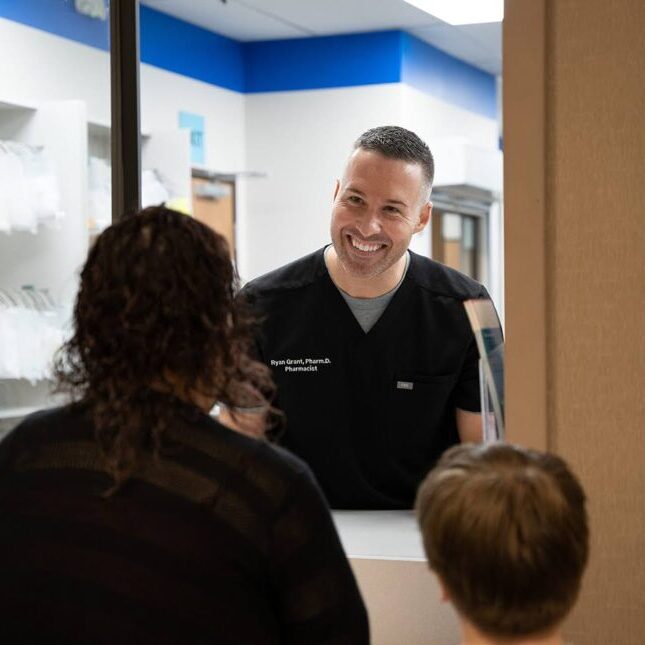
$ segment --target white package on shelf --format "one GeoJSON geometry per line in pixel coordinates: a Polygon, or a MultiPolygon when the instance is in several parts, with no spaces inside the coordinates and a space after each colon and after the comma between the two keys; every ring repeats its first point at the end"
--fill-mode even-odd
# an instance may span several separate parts
{"type": "Polygon", "coordinates": [[[23,230],[35,232],[37,228],[37,220],[30,207],[29,200],[28,186],[21,161],[11,148],[9,143],[0,142],[0,175],[1,179],[0,200],[6,207],[6,217],[9,223],[9,230],[23,230]]]}
{"type": "Polygon", "coordinates": [[[159,177],[157,171],[153,170],[144,170],[142,173],[142,207],[166,204],[170,199],[170,195],[168,190],[159,177]]]}
{"type": "MultiPolygon", "coordinates": [[[[28,304],[28,294],[11,289],[11,294],[7,291],[2,291],[6,295],[14,295],[13,301],[9,305],[5,296],[0,305],[0,379],[24,379],[34,382],[50,378],[52,370],[52,361],[55,353],[65,340],[65,333],[60,310],[48,306],[37,308],[28,304]]],[[[43,294],[36,294],[41,298],[43,294]]]]}
{"type": "Polygon", "coordinates": [[[47,154],[47,150],[43,148],[25,155],[23,162],[30,196],[30,204],[38,223],[51,227],[56,227],[65,215],[60,205],[60,192],[57,178],[54,172],[52,164],[47,154]]]}
{"type": "MultiPolygon", "coordinates": [[[[107,160],[97,157],[90,157],[88,171],[90,219],[90,228],[98,233],[111,224],[111,166],[107,160]]],[[[149,169],[142,172],[141,183],[141,199],[142,207],[165,204],[171,200],[171,193],[160,176],[159,172],[153,169],[149,169]]]]}
{"type": "Polygon", "coordinates": [[[0,306],[0,379],[10,379],[21,372],[20,348],[19,328],[18,323],[19,315],[15,308],[11,308],[0,306]]]}
{"type": "Polygon", "coordinates": [[[110,165],[106,160],[96,157],[90,157],[88,171],[89,195],[89,204],[90,228],[100,231],[110,225],[111,221],[111,169],[110,165]]]}
{"type": "Polygon", "coordinates": [[[40,224],[52,225],[60,221],[64,215],[60,207],[60,196],[57,179],[45,150],[41,147],[10,141],[0,142],[0,231],[8,232],[15,231],[25,231],[36,233],[40,224]]]}

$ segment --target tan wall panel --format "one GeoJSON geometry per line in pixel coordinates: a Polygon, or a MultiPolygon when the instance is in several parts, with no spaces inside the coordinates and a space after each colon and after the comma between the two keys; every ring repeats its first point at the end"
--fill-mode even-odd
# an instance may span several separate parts
{"type": "Polygon", "coordinates": [[[570,622],[570,638],[581,643],[643,644],[645,637],[645,449],[645,301],[641,293],[645,275],[645,37],[645,4],[640,0],[609,2],[605,0],[551,0],[548,10],[547,33],[547,112],[548,116],[547,163],[548,218],[547,225],[548,306],[554,314],[549,323],[550,424],[553,430],[553,448],[566,457],[581,476],[589,496],[593,539],[593,558],[580,607],[570,622]]]}
{"type": "Polygon", "coordinates": [[[546,304],[545,237],[545,116],[544,93],[545,13],[544,0],[507,0],[503,27],[504,81],[503,109],[504,113],[505,308],[506,330],[506,425],[508,440],[539,449],[547,447],[546,304]]]}
{"type": "MultiPolygon", "coordinates": [[[[580,476],[589,496],[592,533],[592,556],[581,599],[567,626],[567,637],[572,643],[588,645],[639,645],[645,642],[645,304],[642,292],[645,269],[645,3],[641,0],[546,0],[545,164],[544,275],[523,274],[525,288],[536,278],[545,280],[547,405],[548,445],[566,458],[580,476]]],[[[508,109],[505,96],[506,178],[507,195],[521,189],[521,174],[513,170],[522,159],[522,148],[513,148],[509,137],[525,118],[519,109],[508,109]]],[[[506,32],[514,23],[530,30],[525,0],[508,0],[506,32]]],[[[521,367],[517,352],[507,365],[509,385],[520,369],[530,372],[534,366],[529,354],[521,367]]],[[[505,61],[528,56],[517,41],[505,34],[505,61]]],[[[507,281],[507,308],[515,298],[526,298],[518,281],[507,281]]],[[[508,278],[527,265],[507,251],[508,278]]],[[[523,394],[531,401],[532,393],[509,389],[513,406],[521,406],[523,394]]],[[[515,321],[507,318],[509,346],[511,337],[529,333],[527,328],[514,330],[515,321]]],[[[506,216],[509,223],[518,215],[517,204],[506,201],[506,216]]],[[[507,225],[507,250],[519,242],[507,225]]],[[[509,435],[522,436],[509,415],[509,435]]]]}

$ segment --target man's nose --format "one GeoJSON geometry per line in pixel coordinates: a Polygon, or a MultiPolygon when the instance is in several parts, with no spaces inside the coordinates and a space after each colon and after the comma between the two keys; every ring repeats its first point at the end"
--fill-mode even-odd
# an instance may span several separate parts
{"type": "Polygon", "coordinates": [[[359,217],[356,223],[356,226],[361,235],[366,238],[372,235],[380,233],[381,229],[381,224],[379,216],[377,212],[370,209],[359,217]]]}

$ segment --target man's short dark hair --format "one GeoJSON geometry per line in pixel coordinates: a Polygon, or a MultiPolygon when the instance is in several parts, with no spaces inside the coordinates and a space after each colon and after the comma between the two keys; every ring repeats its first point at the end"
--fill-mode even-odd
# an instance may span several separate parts
{"type": "Polygon", "coordinates": [[[446,452],[421,486],[417,496],[416,509],[430,566],[440,578],[457,610],[483,633],[498,637],[511,638],[541,633],[557,626],[574,605],[588,556],[588,527],[584,491],[561,457],[500,443],[498,444],[457,446],[446,452]]]}
{"type": "Polygon", "coordinates": [[[413,132],[398,126],[380,126],[364,132],[354,143],[354,149],[360,149],[377,152],[384,156],[391,158],[419,164],[422,168],[429,196],[434,178],[434,161],[431,151],[425,142],[413,132]]]}

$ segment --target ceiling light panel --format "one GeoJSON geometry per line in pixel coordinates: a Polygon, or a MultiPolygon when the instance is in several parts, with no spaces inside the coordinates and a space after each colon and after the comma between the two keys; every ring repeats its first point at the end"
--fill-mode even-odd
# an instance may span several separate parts
{"type": "Polygon", "coordinates": [[[503,20],[504,6],[504,0],[404,0],[409,4],[451,25],[458,25],[482,23],[499,22],[503,20]]]}

